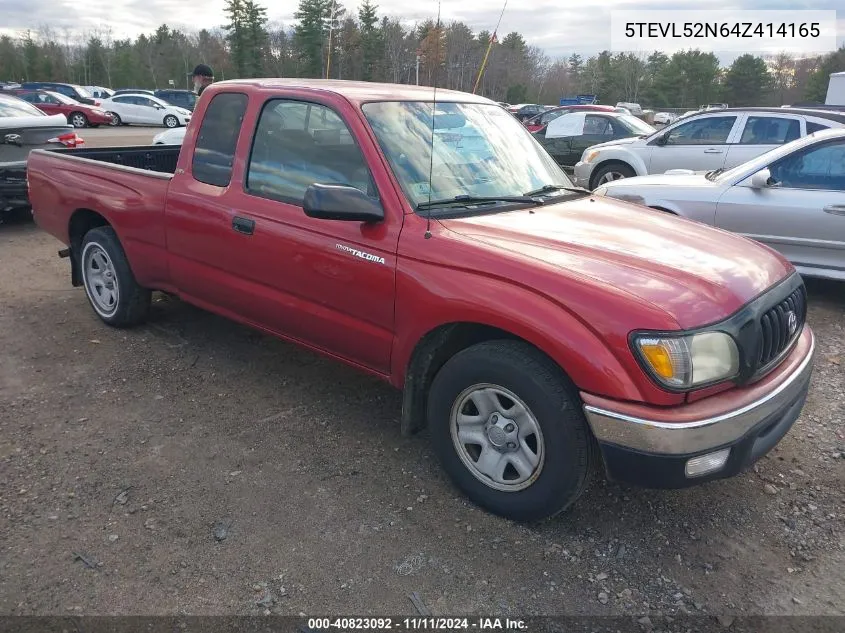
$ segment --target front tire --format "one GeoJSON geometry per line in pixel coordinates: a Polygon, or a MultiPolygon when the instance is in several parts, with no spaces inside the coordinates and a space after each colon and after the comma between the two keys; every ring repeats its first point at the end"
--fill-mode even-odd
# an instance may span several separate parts
{"type": "Polygon", "coordinates": [[[178,118],[172,115],[169,115],[165,117],[163,122],[166,127],[171,129],[175,128],[179,126],[179,122],[178,118]]]}
{"type": "Polygon", "coordinates": [[[522,342],[498,340],[481,343],[461,351],[445,363],[434,379],[429,392],[427,414],[433,448],[450,478],[472,501],[496,514],[520,521],[535,521],[555,515],[571,506],[584,491],[594,459],[593,444],[576,390],[560,368],[538,350],[522,342]]]}
{"type": "Polygon", "coordinates": [[[151,291],[140,286],[135,279],[124,251],[115,232],[111,227],[106,226],[92,229],[84,236],[80,256],[83,283],[89,302],[97,315],[107,324],[116,327],[129,327],[143,322],[147,317],[151,302],[151,291]]]}
{"type": "Polygon", "coordinates": [[[83,128],[88,127],[89,123],[88,119],[84,113],[80,112],[73,112],[68,118],[70,124],[77,128],[83,128]]]}
{"type": "Polygon", "coordinates": [[[634,169],[625,163],[615,162],[606,165],[598,169],[592,177],[591,189],[594,189],[604,184],[617,180],[636,176],[634,169]]]}

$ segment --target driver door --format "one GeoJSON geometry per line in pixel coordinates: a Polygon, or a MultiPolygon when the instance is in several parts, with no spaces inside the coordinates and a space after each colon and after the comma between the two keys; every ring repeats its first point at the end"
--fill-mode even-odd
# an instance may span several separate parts
{"type": "Polygon", "coordinates": [[[159,108],[157,103],[145,97],[137,97],[136,106],[138,110],[138,115],[141,120],[141,122],[149,124],[162,124],[164,117],[163,110],[159,108]]]}
{"type": "Polygon", "coordinates": [[[671,169],[689,169],[695,171],[708,171],[723,167],[731,143],[736,131],[741,127],[740,117],[734,114],[716,114],[702,116],[667,129],[663,146],[658,142],[662,135],[650,141],[651,150],[648,166],[648,174],[662,174],[671,169]]]}

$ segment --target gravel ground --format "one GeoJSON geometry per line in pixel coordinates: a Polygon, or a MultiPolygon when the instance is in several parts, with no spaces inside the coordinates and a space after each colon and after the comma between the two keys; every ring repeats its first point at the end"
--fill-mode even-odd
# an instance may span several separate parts
{"type": "Polygon", "coordinates": [[[150,324],[125,332],[100,324],[80,289],[70,288],[67,262],[55,256],[60,244],[27,222],[0,225],[0,537],[0,614],[248,614],[275,613],[414,614],[409,595],[416,591],[434,614],[773,614],[845,614],[845,556],[843,550],[845,367],[845,285],[810,282],[810,322],[818,336],[819,354],[809,399],[801,419],[776,450],[738,478],[681,491],[647,491],[597,481],[570,513],[534,526],[518,525],[479,511],[455,492],[432,457],[425,435],[402,439],[398,429],[400,398],[391,388],[340,365],[173,300],[158,298],[150,324]]]}

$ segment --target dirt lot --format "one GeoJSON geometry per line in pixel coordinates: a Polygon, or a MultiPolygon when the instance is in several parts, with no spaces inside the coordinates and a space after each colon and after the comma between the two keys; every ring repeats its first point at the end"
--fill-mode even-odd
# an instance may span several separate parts
{"type": "Polygon", "coordinates": [[[598,482],[567,515],[535,526],[521,526],[486,514],[463,500],[443,477],[423,435],[407,439],[399,436],[400,397],[388,387],[337,364],[175,301],[159,298],[150,324],[130,331],[111,330],[98,321],[80,289],[70,288],[67,262],[55,257],[59,244],[27,222],[0,225],[0,565],[0,614],[179,614],[416,613],[407,596],[415,590],[435,614],[618,614],[622,613],[845,614],[845,556],[843,552],[845,367],[845,285],[811,282],[811,319],[820,347],[810,398],[801,420],[775,451],[744,476],[684,491],[647,491],[598,482]]]}

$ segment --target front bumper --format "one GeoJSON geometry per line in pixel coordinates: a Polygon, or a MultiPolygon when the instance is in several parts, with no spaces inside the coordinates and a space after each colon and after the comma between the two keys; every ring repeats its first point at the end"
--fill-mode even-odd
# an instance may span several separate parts
{"type": "Polygon", "coordinates": [[[792,351],[776,370],[753,385],[735,389],[689,404],[669,409],[617,402],[583,393],[585,415],[601,449],[609,478],[651,488],[681,488],[710,480],[733,476],[749,466],[772,449],[785,435],[799,416],[807,396],[813,365],[815,343],[812,331],[806,326],[792,351]],[[720,468],[698,476],[689,476],[685,469],[690,459],[729,448],[728,458],[720,468]]]}
{"type": "Polygon", "coordinates": [[[582,161],[580,161],[575,164],[573,172],[574,178],[574,185],[589,189],[590,180],[593,170],[593,164],[582,161]]]}
{"type": "Polygon", "coordinates": [[[29,207],[28,192],[26,178],[26,162],[20,162],[18,163],[7,163],[0,165],[0,213],[16,209],[29,207]]]}

